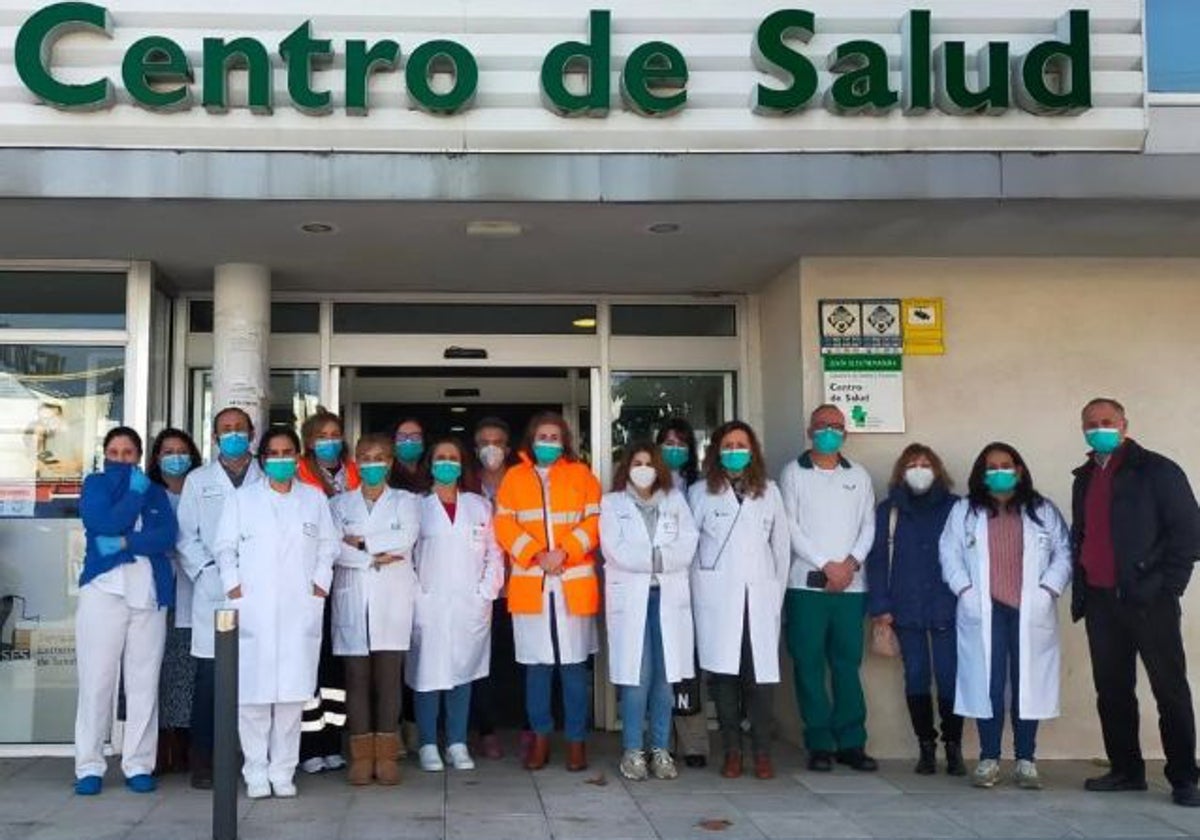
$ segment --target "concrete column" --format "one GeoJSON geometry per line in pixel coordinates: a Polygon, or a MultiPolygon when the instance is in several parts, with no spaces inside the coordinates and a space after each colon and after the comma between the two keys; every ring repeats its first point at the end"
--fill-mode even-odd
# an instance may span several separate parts
{"type": "Polygon", "coordinates": [[[213,366],[213,413],[229,406],[235,406],[248,411],[259,433],[265,428],[269,405],[269,350],[271,281],[269,269],[261,264],[229,263],[215,267],[214,287],[213,366]]]}

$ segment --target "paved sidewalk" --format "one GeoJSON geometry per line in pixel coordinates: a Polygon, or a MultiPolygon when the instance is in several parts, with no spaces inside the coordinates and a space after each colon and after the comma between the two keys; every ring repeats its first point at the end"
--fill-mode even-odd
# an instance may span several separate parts
{"type": "MultiPolygon", "coordinates": [[[[777,780],[722,780],[715,769],[682,770],[678,781],[628,783],[615,773],[619,744],[613,736],[594,737],[592,769],[580,775],[562,770],[560,749],[551,768],[530,775],[511,756],[499,762],[480,760],[476,772],[421,773],[410,758],[404,765],[404,783],[396,788],[349,788],[342,773],[299,778],[300,796],[294,800],[239,801],[242,840],[407,840],[411,838],[478,838],[482,840],[631,840],[635,838],[755,838],[1146,838],[1200,836],[1200,811],[1171,805],[1157,765],[1150,792],[1143,794],[1085,794],[1081,780],[1097,770],[1085,762],[1041,762],[1046,789],[1040,792],[1019,791],[1006,783],[990,791],[975,790],[963,779],[914,776],[910,762],[885,762],[879,774],[858,774],[841,767],[830,775],[807,772],[796,749],[780,750],[777,780]]],[[[183,777],[169,777],[155,795],[136,795],[124,789],[114,763],[102,796],[82,799],[71,792],[71,761],[63,759],[0,760],[0,840],[209,840],[211,796],[189,789],[183,777]]]]}

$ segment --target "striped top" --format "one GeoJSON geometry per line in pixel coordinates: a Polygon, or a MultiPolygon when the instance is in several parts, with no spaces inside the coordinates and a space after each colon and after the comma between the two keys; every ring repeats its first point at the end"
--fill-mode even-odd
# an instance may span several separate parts
{"type": "Polygon", "coordinates": [[[997,515],[988,519],[988,543],[990,567],[990,584],[991,596],[994,600],[1013,608],[1019,608],[1021,599],[1023,555],[1023,519],[1020,511],[1010,511],[1002,508],[997,515]]]}

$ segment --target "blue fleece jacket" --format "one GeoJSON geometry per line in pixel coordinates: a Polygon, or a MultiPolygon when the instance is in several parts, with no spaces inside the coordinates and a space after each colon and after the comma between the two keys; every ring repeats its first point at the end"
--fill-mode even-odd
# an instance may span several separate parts
{"type": "Polygon", "coordinates": [[[165,490],[161,485],[151,483],[145,493],[133,492],[129,486],[129,471],[116,469],[92,474],[85,479],[81,493],[80,510],[86,536],[86,550],[83,569],[79,582],[81,586],[124,563],[133,563],[138,555],[148,557],[151,564],[158,608],[174,606],[174,574],[169,554],[175,545],[177,530],[176,518],[165,490]],[[97,536],[125,537],[126,549],[103,557],[94,542],[97,536]],[[134,530],[140,516],[140,528],[134,530]]]}

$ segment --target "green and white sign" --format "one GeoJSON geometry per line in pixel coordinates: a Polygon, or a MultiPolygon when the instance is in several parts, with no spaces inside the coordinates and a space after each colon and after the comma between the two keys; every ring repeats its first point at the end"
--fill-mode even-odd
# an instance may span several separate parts
{"type": "Polygon", "coordinates": [[[902,355],[825,355],[824,360],[824,401],[839,407],[845,413],[848,431],[864,433],[900,433],[905,431],[902,355]]]}

